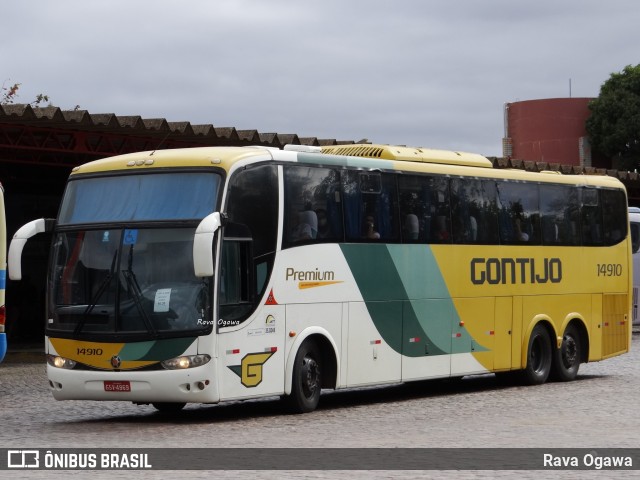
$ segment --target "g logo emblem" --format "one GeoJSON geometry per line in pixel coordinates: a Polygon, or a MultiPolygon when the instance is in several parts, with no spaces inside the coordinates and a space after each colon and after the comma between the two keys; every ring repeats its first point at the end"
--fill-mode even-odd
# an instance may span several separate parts
{"type": "Polygon", "coordinates": [[[263,381],[263,366],[267,361],[275,352],[271,351],[272,352],[251,353],[246,355],[242,360],[240,365],[227,366],[228,368],[240,377],[242,385],[248,388],[256,387],[263,381]]]}
{"type": "Polygon", "coordinates": [[[267,353],[260,353],[248,354],[242,359],[241,366],[241,383],[246,387],[255,387],[262,382],[263,374],[263,364],[273,355],[272,351],[267,353]]]}

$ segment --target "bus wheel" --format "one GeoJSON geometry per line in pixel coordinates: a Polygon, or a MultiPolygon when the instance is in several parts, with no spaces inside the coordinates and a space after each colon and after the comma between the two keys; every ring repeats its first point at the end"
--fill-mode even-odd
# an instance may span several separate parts
{"type": "Polygon", "coordinates": [[[554,380],[563,381],[571,381],[575,379],[579,370],[581,355],[581,347],[579,334],[575,326],[569,325],[564,332],[561,347],[555,350],[551,375],[554,380]]]}
{"type": "Polygon", "coordinates": [[[176,413],[180,411],[187,403],[171,402],[155,402],[157,403],[152,403],[153,407],[157,409],[160,413],[176,413]]]}
{"type": "Polygon", "coordinates": [[[550,373],[552,362],[552,348],[549,336],[544,326],[539,324],[534,327],[528,345],[527,364],[523,372],[523,376],[524,382],[530,385],[535,385],[544,383],[547,379],[550,373]]]}
{"type": "Polygon", "coordinates": [[[322,382],[319,350],[315,342],[307,339],[301,346],[297,352],[293,369],[292,384],[292,390],[290,395],[286,399],[289,408],[292,412],[299,413],[305,413],[313,411],[318,406],[321,390],[322,382]]]}

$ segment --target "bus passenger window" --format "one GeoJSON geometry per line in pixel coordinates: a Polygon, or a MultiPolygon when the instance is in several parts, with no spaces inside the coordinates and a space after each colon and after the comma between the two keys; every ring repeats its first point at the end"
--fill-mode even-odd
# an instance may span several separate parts
{"type": "Polygon", "coordinates": [[[399,241],[399,222],[397,212],[396,185],[396,174],[373,172],[347,171],[342,174],[342,191],[346,236],[347,241],[353,241],[357,242],[381,240],[387,242],[399,241]]]}
{"type": "Polygon", "coordinates": [[[522,182],[499,182],[497,187],[498,197],[500,243],[505,244],[518,244],[524,242],[539,246],[541,240],[540,235],[539,192],[538,185],[534,183],[522,182]]]}
{"type": "Polygon", "coordinates": [[[581,191],[581,204],[582,245],[603,245],[602,224],[602,210],[600,201],[598,191],[592,188],[583,188],[581,191]]]}
{"type": "Polygon", "coordinates": [[[480,185],[480,181],[464,178],[452,179],[450,185],[452,224],[453,242],[457,244],[477,243],[477,220],[473,214],[477,208],[475,205],[474,190],[476,185],[480,185]]]}
{"type": "Polygon", "coordinates": [[[340,193],[340,178],[338,170],[303,166],[286,166],[284,170],[284,199],[286,207],[284,222],[283,248],[291,247],[303,243],[335,242],[343,240],[342,199],[340,193]]]}
{"type": "Polygon", "coordinates": [[[627,201],[624,193],[620,190],[613,190],[603,189],[600,191],[603,207],[603,211],[608,213],[603,217],[604,239],[606,245],[614,245],[620,242],[626,238],[627,232],[627,217],[626,213],[627,205],[627,201]]]}
{"type": "Polygon", "coordinates": [[[429,181],[431,200],[431,220],[430,224],[432,229],[430,239],[430,243],[451,243],[452,239],[451,230],[451,215],[449,185],[449,180],[444,177],[434,177],[429,181]]]}
{"type": "Polygon", "coordinates": [[[564,185],[550,185],[540,185],[540,206],[542,237],[544,245],[580,245],[580,239],[577,225],[579,225],[578,195],[578,191],[574,186],[564,185]]]}
{"type": "Polygon", "coordinates": [[[451,241],[449,194],[448,178],[444,177],[436,177],[428,175],[402,175],[397,178],[400,203],[400,216],[402,220],[402,242],[407,243],[447,243],[451,241]]]}

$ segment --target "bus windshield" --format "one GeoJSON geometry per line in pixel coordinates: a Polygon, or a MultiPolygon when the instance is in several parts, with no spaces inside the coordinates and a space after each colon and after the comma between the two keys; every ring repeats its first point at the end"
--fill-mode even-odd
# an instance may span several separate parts
{"type": "Polygon", "coordinates": [[[64,331],[78,335],[92,333],[148,336],[178,334],[188,331],[207,329],[209,322],[204,322],[210,305],[208,280],[196,277],[193,271],[192,246],[195,228],[156,228],[152,229],[108,229],[59,232],[54,238],[51,274],[52,295],[50,295],[48,330],[64,331]]]}
{"type": "Polygon", "coordinates": [[[195,277],[192,252],[195,230],[200,220],[215,211],[221,176],[210,172],[180,170],[141,174],[82,177],[71,179],[65,192],[53,241],[51,261],[47,329],[50,333],[83,336],[95,334],[147,338],[162,336],[183,335],[187,332],[210,330],[210,322],[204,322],[210,307],[210,293],[209,280],[195,277]]]}
{"type": "Polygon", "coordinates": [[[125,175],[72,179],[68,184],[60,210],[58,225],[111,222],[178,220],[201,219],[214,211],[221,177],[215,173],[192,172],[172,172],[170,173],[151,173],[136,175],[125,175]]]}

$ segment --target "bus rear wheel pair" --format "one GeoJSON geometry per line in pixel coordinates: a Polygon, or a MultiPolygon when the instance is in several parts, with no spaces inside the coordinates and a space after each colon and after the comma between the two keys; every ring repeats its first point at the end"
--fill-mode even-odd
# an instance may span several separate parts
{"type": "Polygon", "coordinates": [[[559,348],[554,348],[547,330],[541,323],[534,327],[529,340],[527,356],[527,364],[521,375],[525,383],[532,385],[542,384],[550,378],[557,381],[573,381],[577,376],[581,359],[581,344],[578,329],[573,325],[569,325],[564,332],[562,342],[559,348]]]}

